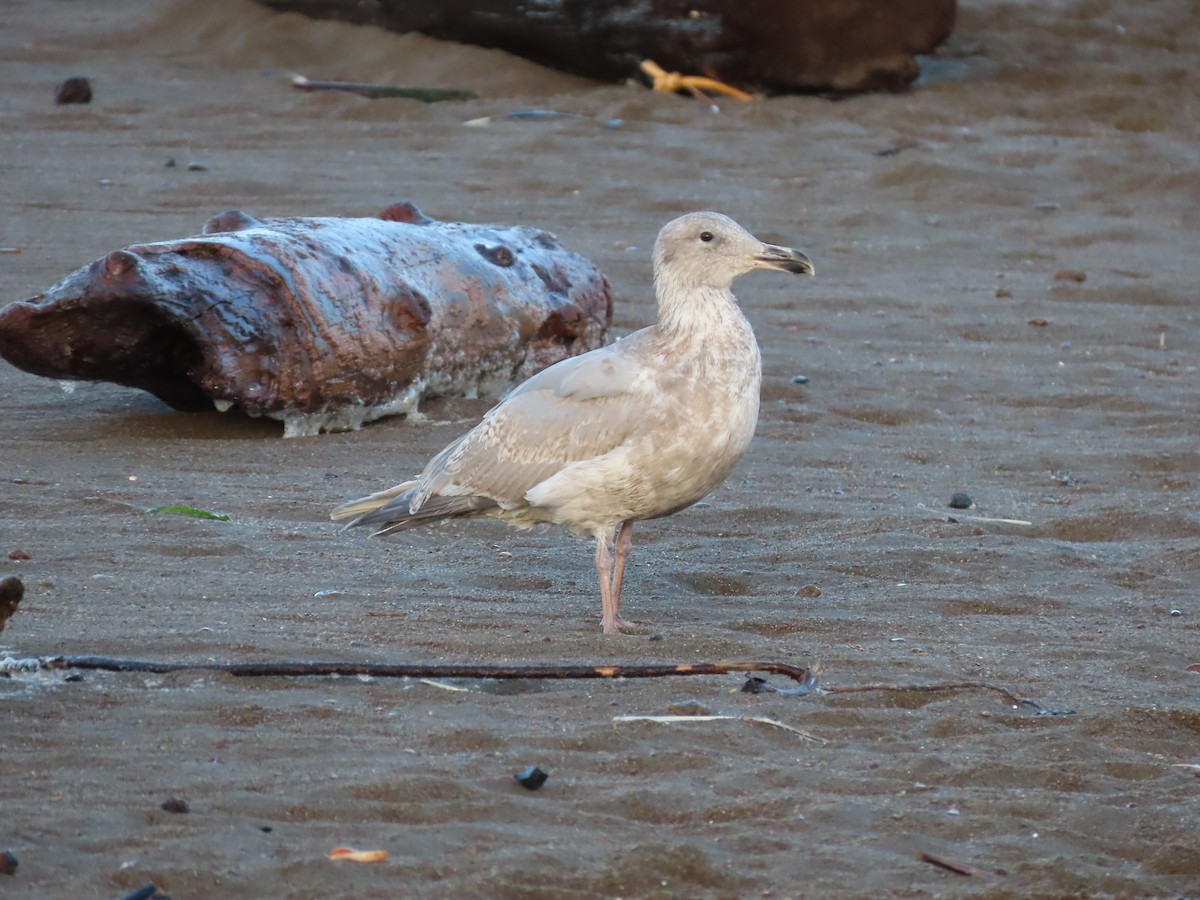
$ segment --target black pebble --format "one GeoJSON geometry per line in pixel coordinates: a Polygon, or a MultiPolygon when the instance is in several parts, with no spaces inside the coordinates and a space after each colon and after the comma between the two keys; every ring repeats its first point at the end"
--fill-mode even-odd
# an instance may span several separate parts
{"type": "Polygon", "coordinates": [[[160,807],[164,810],[171,813],[184,814],[188,813],[190,808],[184,800],[172,797],[163,802],[160,807]]]}
{"type": "Polygon", "coordinates": [[[962,492],[956,492],[951,497],[949,503],[949,508],[960,509],[968,509],[973,507],[973,502],[970,496],[962,492]]]}
{"type": "Polygon", "coordinates": [[[90,103],[92,96],[90,83],[86,77],[76,76],[67,79],[58,85],[56,89],[55,100],[56,104],[85,104],[90,103]]]}
{"type": "Polygon", "coordinates": [[[762,678],[757,676],[748,676],[741,689],[742,693],[773,693],[777,691],[775,687],[762,678]]]}
{"type": "Polygon", "coordinates": [[[14,875],[18,866],[18,861],[14,854],[10,851],[6,851],[0,854],[0,874],[5,875],[14,875]]]}
{"type": "Polygon", "coordinates": [[[148,883],[124,895],[120,900],[169,900],[168,896],[160,893],[158,887],[152,883],[148,883]]]}
{"type": "Polygon", "coordinates": [[[529,790],[533,791],[539,789],[546,781],[548,777],[547,773],[535,766],[530,766],[513,775],[516,781],[529,790]]]}

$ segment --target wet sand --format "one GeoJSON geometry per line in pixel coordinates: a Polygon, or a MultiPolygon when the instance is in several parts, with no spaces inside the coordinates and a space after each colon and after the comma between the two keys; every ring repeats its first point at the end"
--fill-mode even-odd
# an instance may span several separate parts
{"type": "Polygon", "coordinates": [[[729,658],[821,663],[827,686],[988,682],[1075,716],[1039,716],[986,691],[748,696],[739,676],[611,682],[468,682],[460,693],[410,681],[243,679],[194,672],[0,678],[0,842],[20,863],[0,884],[2,897],[114,897],[151,881],[173,897],[1178,897],[1200,893],[1200,677],[1185,670],[1200,659],[1200,392],[1196,238],[1200,225],[1200,95],[1193,75],[1200,20],[1189,2],[964,3],[959,28],[916,89],[901,95],[778,98],[713,114],[696,101],[560,76],[501,53],[274,14],[245,2],[13,0],[0,14],[0,247],[0,303],[31,296],[82,264],[129,243],[194,234],[209,216],[234,206],[256,215],[368,215],[406,198],[438,218],[540,225],[597,263],[615,285],[615,335],[653,321],[649,249],[663,222],[693,208],[723,210],[764,238],[805,249],[818,278],[745,277],[737,289],[764,349],[763,407],[756,441],[733,478],[698,507],[636,529],[622,612],[650,625],[655,637],[604,638],[589,545],[566,534],[468,522],[381,541],[335,531],[330,507],[407,477],[486,409],[478,400],[433,401],[423,422],[388,420],[355,433],[283,441],[276,423],[171,411],[147,395],[108,385],[61,386],[0,364],[0,575],[19,574],[29,594],[0,638],[0,655],[93,654],[166,660],[553,663],[690,662],[729,658]],[[473,88],[482,99],[435,105],[293,91],[290,71],[318,78],[473,88]],[[663,713],[688,700],[714,713],[770,717],[824,741],[745,721],[617,723],[613,716],[663,713]],[[54,107],[54,85],[77,73],[93,79],[92,105],[54,107]],[[330,863],[324,854],[337,845],[388,849],[384,864],[330,863]],[[144,513],[177,503],[230,515],[229,523],[144,513]],[[537,106],[594,118],[506,121],[505,113],[537,106]],[[551,776],[531,794],[511,774],[533,763],[551,776]],[[918,859],[923,852],[972,869],[963,876],[918,859]],[[976,501],[964,514],[946,507],[955,490],[976,501]],[[169,797],[187,801],[186,815],[160,809],[169,797]]]}

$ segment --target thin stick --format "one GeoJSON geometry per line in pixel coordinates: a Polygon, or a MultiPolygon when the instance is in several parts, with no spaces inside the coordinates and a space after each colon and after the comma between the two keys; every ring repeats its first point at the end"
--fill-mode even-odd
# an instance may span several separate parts
{"type": "Polygon", "coordinates": [[[298,74],[292,77],[292,85],[298,89],[308,91],[340,91],[352,93],[369,98],[400,98],[413,99],[428,103],[452,100],[467,100],[474,99],[476,95],[469,90],[442,88],[404,87],[372,83],[312,80],[298,74]]]}
{"type": "Polygon", "coordinates": [[[983,870],[934,856],[934,855],[922,852],[918,854],[918,859],[959,875],[966,876],[982,876],[990,874],[983,870]]]}
{"type": "Polygon", "coordinates": [[[177,663],[97,657],[66,656],[42,659],[43,667],[50,669],[85,669],[124,672],[164,673],[191,670],[216,671],[244,677],[297,676],[353,676],[429,678],[555,679],[641,678],[698,675],[723,675],[739,672],[767,672],[792,678],[802,685],[812,683],[811,674],[808,668],[777,662],[724,661],[701,663],[635,665],[564,665],[542,664],[519,666],[446,664],[390,664],[335,662],[224,663],[204,662],[185,662],[177,663]]]}
{"type": "Polygon", "coordinates": [[[614,722],[648,721],[662,723],[687,722],[707,722],[728,720],[758,723],[778,728],[798,735],[808,740],[824,744],[828,743],[823,739],[774,719],[756,716],[722,715],[622,715],[613,717],[614,722]]]}
{"type": "Polygon", "coordinates": [[[938,510],[929,509],[923,502],[916,507],[924,512],[938,516],[948,515],[959,521],[967,521],[983,523],[1004,524],[1023,526],[1033,526],[1031,521],[1017,519],[986,517],[954,513],[945,514],[938,510]]]}

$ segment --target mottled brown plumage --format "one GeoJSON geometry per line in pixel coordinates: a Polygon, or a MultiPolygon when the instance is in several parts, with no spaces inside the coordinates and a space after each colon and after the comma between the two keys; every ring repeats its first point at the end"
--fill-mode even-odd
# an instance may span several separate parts
{"type": "Polygon", "coordinates": [[[798,251],[762,243],[724,215],[703,211],[678,218],[662,228],[653,252],[659,322],[603,348],[555,364],[516,387],[472,429],[432,459],[418,478],[337,508],[333,520],[377,527],[381,535],[452,517],[487,515],[524,527],[548,521],[595,538],[604,632],[615,633],[627,625],[618,615],[624,565],[631,546],[630,533],[634,521],[670,515],[700,500],[724,480],[748,446],[757,421],[761,368],[758,344],[730,289],[734,277],[759,266],[812,275],[813,265],[798,251]]]}

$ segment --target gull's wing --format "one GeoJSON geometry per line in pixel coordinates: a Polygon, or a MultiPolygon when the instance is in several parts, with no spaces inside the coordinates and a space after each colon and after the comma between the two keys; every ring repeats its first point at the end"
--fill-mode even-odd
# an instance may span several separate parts
{"type": "Polygon", "coordinates": [[[655,371],[645,356],[645,332],[640,332],[620,342],[555,364],[519,385],[485,416],[482,422],[435,457],[423,470],[413,502],[418,508],[432,496],[482,496],[508,509],[523,505],[526,491],[571,463],[601,456],[620,445],[647,415],[647,393],[655,371]]]}

